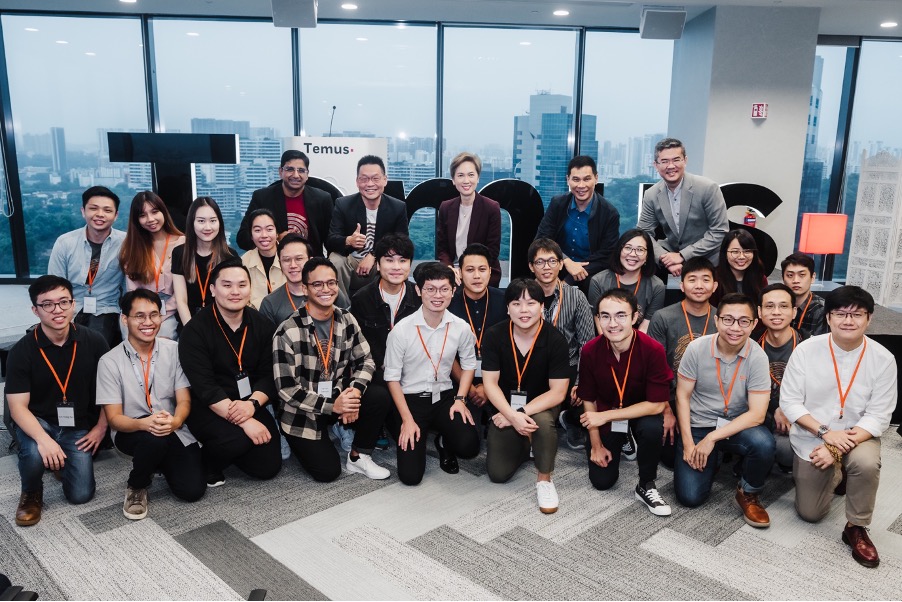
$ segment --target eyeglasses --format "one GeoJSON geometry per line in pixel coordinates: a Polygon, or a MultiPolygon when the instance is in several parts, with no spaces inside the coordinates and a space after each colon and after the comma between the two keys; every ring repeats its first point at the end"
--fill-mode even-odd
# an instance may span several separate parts
{"type": "Polygon", "coordinates": [[[740,257],[740,256],[744,257],[748,257],[754,255],[755,251],[754,250],[740,249],[734,249],[727,251],[727,255],[734,259],[740,257]]]}
{"type": "Polygon", "coordinates": [[[157,322],[161,321],[162,317],[161,313],[157,312],[153,312],[149,314],[139,313],[128,317],[138,322],[138,323],[142,323],[149,319],[153,322],[157,322]]]}
{"type": "Polygon", "coordinates": [[[792,305],[788,303],[781,303],[777,304],[773,303],[767,303],[761,306],[764,311],[771,312],[777,309],[782,312],[786,312],[792,310],[792,305]]]}
{"type": "Polygon", "coordinates": [[[854,322],[858,322],[863,320],[868,316],[867,312],[858,311],[854,312],[836,311],[831,311],[830,314],[833,318],[841,322],[847,320],[845,319],[851,318],[854,322]]]}
{"type": "Polygon", "coordinates": [[[47,301],[43,302],[37,305],[47,313],[52,313],[57,306],[62,310],[67,310],[71,308],[74,304],[74,300],[70,298],[71,299],[63,299],[57,302],[47,301]]]}
{"type": "Polygon", "coordinates": [[[431,296],[440,295],[444,296],[450,294],[453,289],[449,286],[445,286],[438,288],[431,286],[425,286],[422,290],[423,293],[431,296]]]}
{"type": "Polygon", "coordinates": [[[630,315],[624,312],[619,312],[613,315],[606,313],[599,313],[598,316],[599,320],[602,324],[606,324],[613,320],[617,323],[622,325],[627,323],[630,317],[630,315]]]}
{"type": "Polygon", "coordinates": [[[751,318],[745,317],[737,318],[733,316],[728,315],[724,316],[719,316],[719,318],[724,325],[728,327],[732,326],[737,323],[738,323],[741,328],[747,328],[753,324],[754,320],[751,318]]]}
{"type": "Polygon", "coordinates": [[[299,175],[304,175],[308,173],[308,169],[304,168],[297,168],[289,166],[290,167],[285,167],[279,168],[284,172],[290,175],[297,173],[299,175]]]}
{"type": "Polygon", "coordinates": [[[622,248],[622,252],[627,255],[635,255],[638,257],[646,256],[647,252],[647,248],[643,247],[634,247],[627,245],[622,248]]]}
{"type": "Polygon", "coordinates": [[[370,177],[366,176],[361,176],[363,175],[357,177],[356,182],[361,185],[365,185],[371,182],[374,184],[380,183],[385,176],[378,174],[370,177]]]}
{"type": "Polygon", "coordinates": [[[323,281],[317,281],[306,283],[306,286],[312,290],[317,292],[322,291],[324,287],[331,289],[335,289],[338,285],[338,281],[334,279],[323,281]]]}
{"type": "Polygon", "coordinates": [[[546,265],[551,268],[554,268],[558,266],[560,262],[558,259],[553,258],[551,259],[538,259],[533,261],[531,264],[540,269],[544,268],[546,265]]]}
{"type": "Polygon", "coordinates": [[[685,157],[678,157],[671,159],[659,159],[654,162],[661,166],[665,167],[671,165],[678,166],[685,161],[685,157]]]}

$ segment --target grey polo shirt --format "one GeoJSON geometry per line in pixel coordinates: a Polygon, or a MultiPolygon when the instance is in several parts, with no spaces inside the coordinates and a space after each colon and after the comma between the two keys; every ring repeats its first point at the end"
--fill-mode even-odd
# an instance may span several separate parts
{"type": "MultiPolygon", "coordinates": [[[[122,404],[124,416],[139,419],[147,416],[152,413],[147,406],[144,388],[144,377],[142,365],[133,346],[126,340],[101,357],[98,365],[96,403],[100,405],[122,404]]],[[[182,369],[178,354],[178,343],[169,339],[157,338],[153,350],[149,379],[150,383],[151,401],[153,412],[164,411],[174,414],[176,405],[175,393],[179,389],[189,388],[190,384],[182,369]]],[[[184,424],[176,433],[185,447],[197,441],[184,424]]],[[[112,431],[114,439],[117,431],[112,431]]]]}
{"type": "Polygon", "coordinates": [[[770,393],[769,361],[764,351],[750,340],[732,361],[726,361],[716,346],[716,334],[698,338],[688,345],[679,365],[679,377],[696,382],[690,401],[690,427],[716,427],[717,419],[724,416],[724,393],[728,392],[735,373],[739,369],[729,400],[727,419],[731,420],[748,411],[748,392],[770,393]],[[717,359],[720,359],[720,379],[718,379],[717,359]]]}

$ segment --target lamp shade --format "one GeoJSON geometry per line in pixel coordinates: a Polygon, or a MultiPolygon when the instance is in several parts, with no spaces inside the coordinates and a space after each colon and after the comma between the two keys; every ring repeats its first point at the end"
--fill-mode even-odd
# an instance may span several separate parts
{"type": "Polygon", "coordinates": [[[840,213],[803,213],[802,218],[802,225],[798,248],[800,252],[811,254],[843,254],[848,215],[840,213]]]}

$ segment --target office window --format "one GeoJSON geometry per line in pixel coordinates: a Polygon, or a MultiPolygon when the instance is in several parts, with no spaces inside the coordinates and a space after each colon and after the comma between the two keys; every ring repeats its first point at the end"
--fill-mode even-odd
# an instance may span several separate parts
{"type": "MultiPolygon", "coordinates": [[[[795,240],[798,245],[801,229],[801,214],[806,213],[819,213],[827,211],[830,186],[836,143],[839,114],[848,48],[835,46],[818,46],[815,59],[809,107],[809,113],[799,206],[799,217],[795,240]]],[[[821,271],[822,256],[815,256],[817,273],[821,271]]]]}
{"type": "Polygon", "coordinates": [[[155,19],[153,23],[161,121],[165,132],[220,134],[237,134],[239,138],[240,164],[196,165],[197,195],[214,197],[222,210],[228,240],[234,247],[237,231],[253,191],[277,180],[283,137],[293,136],[291,44],[289,28],[274,28],[272,23],[239,21],[155,19]],[[185,67],[190,56],[190,68],[185,67]]]}
{"type": "MultiPolygon", "coordinates": [[[[109,163],[106,142],[106,131],[148,131],[140,20],[128,18],[97,18],[3,15],[2,20],[9,75],[12,114],[15,121],[17,156],[31,276],[45,274],[52,245],[60,234],[85,225],[81,213],[81,192],[93,185],[104,185],[114,190],[122,199],[125,207],[133,194],[136,176],[130,165],[109,163]]],[[[120,211],[117,227],[124,227],[126,212],[120,211]]]]}
{"type": "Polygon", "coordinates": [[[634,227],[638,220],[639,190],[642,183],[656,182],[659,178],[653,164],[655,143],[666,135],[668,126],[673,48],[673,41],[641,39],[638,33],[614,32],[588,32],[586,42],[582,138],[592,141],[581,145],[581,153],[592,156],[598,162],[599,180],[604,183],[604,196],[620,211],[621,232],[634,227]]]}
{"type": "Polygon", "coordinates": [[[12,251],[12,243],[9,217],[11,216],[12,207],[10,206],[8,192],[5,168],[2,161],[0,161],[0,215],[2,215],[2,219],[0,219],[0,276],[5,277],[15,277],[15,268],[12,251]]]}
{"type": "Polygon", "coordinates": [[[894,117],[898,112],[898,100],[902,91],[902,43],[893,41],[866,41],[862,43],[843,188],[842,211],[849,215],[844,255],[836,257],[833,280],[854,282],[873,292],[890,283],[894,290],[888,299],[895,299],[897,304],[902,294],[897,288],[902,278],[893,275],[897,269],[892,266],[902,259],[896,221],[902,202],[902,122],[894,117]],[[853,225],[861,219],[860,227],[853,239],[853,225]]]}

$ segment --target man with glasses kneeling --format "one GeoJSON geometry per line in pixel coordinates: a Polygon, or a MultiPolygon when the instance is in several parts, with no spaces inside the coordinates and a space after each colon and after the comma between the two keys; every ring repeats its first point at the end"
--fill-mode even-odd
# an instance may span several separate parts
{"type": "Polygon", "coordinates": [[[843,286],[832,292],[825,302],[825,310],[830,333],[814,337],[799,344],[786,366],[781,387],[780,407],[792,425],[789,436],[795,454],[793,472],[796,488],[795,506],[800,518],[810,522],[819,522],[828,514],[834,491],[841,479],[841,466],[847,473],[846,504],[846,522],[841,538],[852,550],[852,556],[861,565],[871,568],[879,566],[879,556],[866,528],[872,520],[881,467],[880,436],[887,429],[897,401],[897,366],[895,358],[885,347],[864,335],[875,307],[871,294],[856,286],[843,286]]]}
{"type": "Polygon", "coordinates": [[[15,518],[16,525],[29,526],[40,522],[43,505],[43,475],[46,468],[54,471],[61,480],[65,499],[74,504],[84,504],[94,497],[95,483],[92,458],[105,434],[108,421],[95,405],[96,365],[109,348],[103,336],[94,330],[73,324],[74,306],[72,284],[59,276],[46,275],[37,279],[28,289],[33,306],[32,310],[40,321],[33,331],[25,335],[9,352],[5,392],[20,445],[18,460],[22,491],[15,518]]]}
{"type": "Polygon", "coordinates": [[[717,333],[696,339],[688,345],[679,366],[676,394],[680,438],[677,443],[675,467],[675,491],[678,502],[689,507],[699,507],[709,497],[719,461],[712,453],[728,451],[742,456],[741,477],[735,493],[735,500],[743,513],[746,523],[753,527],[764,528],[770,525],[768,513],[760,503],[758,496],[774,461],[775,441],[769,429],[763,425],[770,398],[770,378],[768,357],[760,347],[748,340],[755,323],[756,304],[740,293],[731,293],[724,296],[717,310],[717,333]]]}

